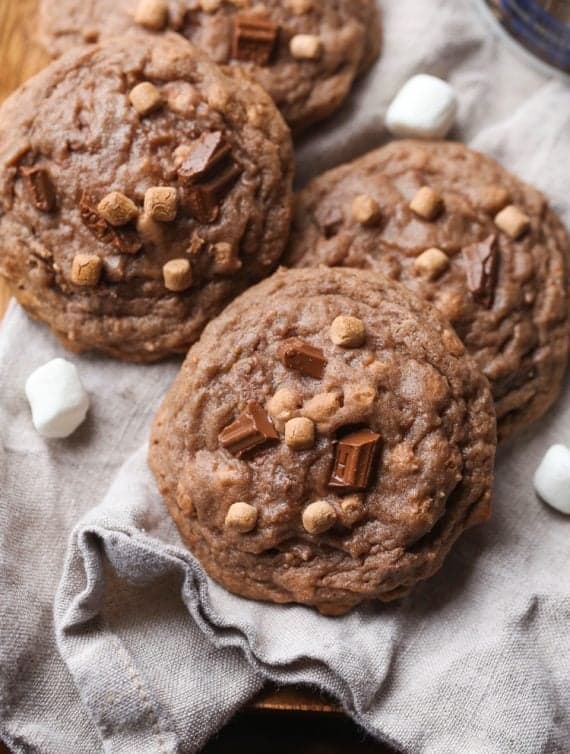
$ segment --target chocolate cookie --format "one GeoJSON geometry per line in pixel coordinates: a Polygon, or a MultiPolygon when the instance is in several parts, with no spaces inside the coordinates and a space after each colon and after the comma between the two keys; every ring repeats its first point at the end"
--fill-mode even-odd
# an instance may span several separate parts
{"type": "Polygon", "coordinates": [[[167,505],[183,537],[210,575],[230,590],[249,598],[311,605],[328,614],[341,614],[366,599],[390,600],[406,594],[416,582],[437,572],[452,544],[465,529],[488,518],[496,437],[493,404],[488,384],[449,325],[431,307],[385,277],[356,270],[282,270],[232,303],[206,330],[190,352],[154,423],[149,460],[167,505]]]}
{"type": "Polygon", "coordinates": [[[255,83],[229,76],[177,34],[158,36],[134,33],[110,44],[73,50],[18,90],[0,110],[0,272],[13,286],[18,300],[33,316],[48,323],[65,345],[73,350],[97,349],[131,361],[149,362],[186,350],[208,322],[230,299],[272,271],[282,252],[290,224],[293,164],[290,132],[268,95],[255,83]]]}
{"type": "Polygon", "coordinates": [[[266,0],[262,3],[251,0],[101,0],[92,3],[80,0],[42,0],[40,27],[43,42],[52,55],[57,55],[75,45],[120,34],[137,24],[158,31],[168,28],[179,32],[221,64],[239,65],[256,79],[273,97],[289,124],[298,130],[327,117],[342,104],[356,78],[371,65],[379,53],[381,38],[379,12],[375,0],[266,0]]]}
{"type": "Polygon", "coordinates": [[[559,395],[568,354],[568,236],[541,193],[513,177],[491,159],[460,144],[398,141],[315,179],[299,196],[292,242],[285,262],[295,266],[342,266],[372,269],[399,281],[434,305],[448,318],[492,385],[501,439],[521,430],[545,413],[559,395]]]}

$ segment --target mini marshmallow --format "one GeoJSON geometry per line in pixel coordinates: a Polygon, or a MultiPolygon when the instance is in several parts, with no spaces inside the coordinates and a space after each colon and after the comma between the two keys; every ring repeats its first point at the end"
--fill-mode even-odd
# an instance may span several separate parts
{"type": "Polygon", "coordinates": [[[25,391],[31,407],[33,425],[41,436],[48,438],[65,438],[72,434],[83,422],[89,409],[89,397],[84,389],[75,366],[63,358],[56,358],[35,370],[26,380],[25,391]]]}
{"type": "Polygon", "coordinates": [[[385,124],[389,131],[400,137],[414,137],[426,139],[439,139],[445,137],[453,125],[457,111],[457,99],[454,89],[446,82],[436,77],[425,74],[419,74],[408,80],[395,97],[388,109],[385,119],[385,124]]]}
{"type": "Polygon", "coordinates": [[[539,496],[548,504],[563,514],[570,515],[570,448],[558,444],[550,447],[546,453],[534,476],[534,487],[539,496]]]}

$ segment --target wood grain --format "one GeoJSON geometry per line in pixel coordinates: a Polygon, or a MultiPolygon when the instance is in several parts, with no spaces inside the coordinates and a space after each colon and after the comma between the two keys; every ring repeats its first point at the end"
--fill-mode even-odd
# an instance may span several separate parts
{"type": "MultiPolygon", "coordinates": [[[[42,68],[49,59],[34,40],[34,29],[37,16],[37,0],[0,0],[0,102],[4,100],[12,91],[24,81],[42,68]]],[[[4,313],[10,298],[10,292],[6,283],[0,279],[0,318],[4,313]]]]}

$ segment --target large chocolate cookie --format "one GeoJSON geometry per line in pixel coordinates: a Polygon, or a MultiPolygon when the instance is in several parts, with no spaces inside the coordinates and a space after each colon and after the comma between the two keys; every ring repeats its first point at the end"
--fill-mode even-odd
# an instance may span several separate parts
{"type": "Polygon", "coordinates": [[[290,133],[270,98],[257,84],[229,76],[177,34],[156,36],[136,33],[106,45],[72,51],[27,83],[2,106],[0,117],[0,272],[13,286],[18,300],[33,316],[48,323],[60,339],[72,350],[96,349],[133,361],[152,361],[187,349],[210,319],[233,297],[272,271],[282,252],[290,224],[293,166],[290,133]]]}
{"type": "Polygon", "coordinates": [[[496,162],[459,144],[396,141],[347,165],[335,169],[314,180],[299,196],[292,240],[286,263],[296,266],[343,266],[372,269],[402,282],[415,293],[434,304],[449,319],[492,385],[502,439],[539,418],[558,397],[568,353],[568,238],[559,220],[550,210],[543,195],[506,172],[496,162]]]}
{"type": "Polygon", "coordinates": [[[366,599],[392,600],[408,592],[416,582],[437,572],[452,544],[466,528],[488,518],[495,446],[495,419],[489,386],[449,325],[432,308],[389,279],[359,270],[282,270],[232,303],[206,330],[190,352],[155,421],[151,439],[150,462],[167,505],[183,537],[210,575],[230,590],[250,598],[312,605],[327,614],[341,614],[366,599]]]}
{"type": "Polygon", "coordinates": [[[340,106],[348,93],[355,78],[369,67],[378,55],[381,39],[379,13],[375,0],[266,0],[259,2],[244,0],[102,0],[87,2],[83,0],[42,0],[40,28],[44,44],[53,55],[60,54],[71,46],[120,34],[137,24],[158,30],[168,28],[179,32],[205,51],[218,63],[240,65],[270,93],[292,128],[301,129],[328,116],[340,106]]]}

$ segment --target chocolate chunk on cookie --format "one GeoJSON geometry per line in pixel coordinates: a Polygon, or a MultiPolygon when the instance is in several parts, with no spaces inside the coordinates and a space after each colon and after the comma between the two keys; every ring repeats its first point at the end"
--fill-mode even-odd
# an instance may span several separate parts
{"type": "Polygon", "coordinates": [[[310,267],[321,265],[363,268],[378,271],[405,284],[410,290],[431,302],[450,320],[466,346],[492,384],[498,418],[500,439],[517,433],[544,414],[559,395],[568,354],[569,303],[568,298],[569,236],[540,193],[505,171],[497,162],[460,144],[398,141],[318,177],[299,195],[292,240],[284,262],[293,266],[310,267]],[[362,207],[376,208],[374,223],[368,222],[362,207]],[[332,229],[329,218],[337,218],[332,229]]]}
{"type": "MultiPolygon", "coordinates": [[[[169,29],[180,33],[203,50],[217,63],[241,67],[270,93],[289,124],[298,131],[328,116],[342,104],[356,78],[368,69],[379,53],[381,41],[380,20],[376,0],[265,0],[261,3],[250,0],[100,0],[89,2],[82,0],[41,0],[40,32],[43,43],[51,54],[55,56],[76,45],[121,34],[136,26],[157,32],[169,29]]],[[[259,109],[253,104],[252,113],[259,109]]]]}
{"type": "Polygon", "coordinates": [[[133,32],[121,40],[69,52],[17,91],[0,110],[0,272],[12,285],[18,300],[34,317],[48,323],[66,346],[74,350],[96,349],[131,361],[148,362],[186,351],[204,327],[234,296],[272,272],[282,254],[291,219],[293,159],[290,132],[270,98],[256,83],[226,73],[182,37],[133,32]]]}
{"type": "Polygon", "coordinates": [[[488,519],[497,426],[489,386],[453,331],[435,309],[385,277],[348,269],[282,270],[236,299],[207,329],[193,347],[154,421],[149,460],[169,511],[188,545],[212,577],[233,592],[254,599],[308,604],[327,614],[342,614],[364,600],[392,600],[438,570],[453,543],[466,528],[488,519]],[[301,362],[285,359],[293,341],[301,362]],[[306,353],[316,360],[307,368],[306,353]]]}

